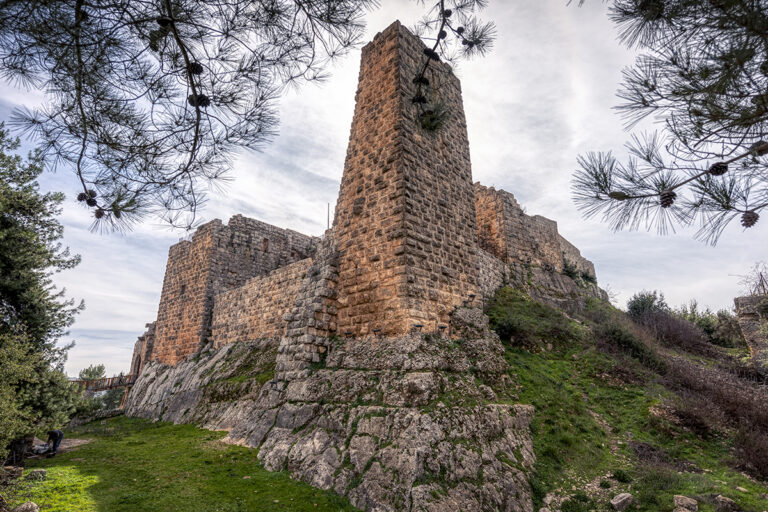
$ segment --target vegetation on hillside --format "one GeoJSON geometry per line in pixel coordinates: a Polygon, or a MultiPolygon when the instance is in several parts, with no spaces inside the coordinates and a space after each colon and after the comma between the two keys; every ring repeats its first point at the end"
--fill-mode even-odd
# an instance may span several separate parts
{"type": "Polygon", "coordinates": [[[285,473],[268,472],[258,463],[256,450],[224,444],[220,440],[226,433],[202,430],[190,425],[176,425],[119,417],[86,425],[68,433],[68,437],[92,439],[89,443],[69,452],[60,453],[56,458],[31,461],[28,468],[45,468],[49,476],[42,482],[23,483],[15,492],[15,502],[33,501],[47,512],[141,512],[168,511],[225,512],[267,510],[276,512],[285,511],[339,512],[356,510],[340,497],[293,480],[285,473]]]}
{"type": "Polygon", "coordinates": [[[720,494],[735,500],[745,511],[763,511],[768,505],[768,474],[765,412],[759,401],[768,399],[756,384],[743,346],[727,349],[709,342],[701,330],[670,312],[667,317],[655,316],[656,323],[638,324],[622,312],[595,300],[589,300],[585,312],[573,319],[510,288],[501,288],[486,308],[492,325],[505,344],[510,376],[517,385],[516,401],[535,405],[536,413],[532,426],[537,463],[531,480],[536,511],[549,495],[563,512],[609,510],[608,500],[619,492],[630,491],[638,501],[637,511],[671,510],[673,494],[684,494],[698,499],[702,511],[714,510],[714,498],[720,494]]]}

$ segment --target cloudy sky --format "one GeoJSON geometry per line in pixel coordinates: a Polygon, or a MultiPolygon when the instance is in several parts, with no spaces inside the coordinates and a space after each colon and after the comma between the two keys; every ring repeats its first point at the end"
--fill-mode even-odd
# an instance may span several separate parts
{"type": "MultiPolygon", "coordinates": [[[[766,256],[768,226],[762,222],[745,234],[739,226],[731,226],[714,248],[693,240],[690,230],[666,237],[644,232],[613,233],[600,220],[583,220],[570,199],[570,180],[578,155],[591,150],[613,150],[619,154],[627,136],[620,119],[612,109],[622,69],[633,62],[633,54],[620,45],[602,2],[589,2],[581,9],[562,0],[491,1],[484,17],[495,21],[499,32],[494,51],[485,58],[461,63],[458,74],[462,81],[475,180],[512,192],[530,214],[541,214],[558,222],[560,232],[595,263],[599,282],[617,294],[617,303],[622,306],[636,290],[663,290],[670,304],[679,305],[693,298],[712,308],[729,308],[740,289],[737,276],[766,256]]],[[[202,217],[227,219],[237,213],[313,235],[320,235],[325,227],[327,202],[333,209],[338,191],[353,110],[360,52],[356,51],[333,66],[331,78],[321,86],[312,85],[289,93],[282,99],[280,136],[261,153],[243,152],[235,162],[226,191],[212,194],[202,217]]],[[[73,175],[63,172],[45,175],[41,183],[44,190],[61,190],[69,195],[61,220],[65,226],[65,242],[83,258],[80,267],[57,275],[56,284],[66,288],[69,296],[86,300],[86,310],[79,315],[66,341],[75,340],[66,369],[72,375],[92,363],[104,363],[110,374],[128,369],[135,339],[156,316],[168,247],[185,234],[149,222],[124,235],[89,233],[90,215],[73,200],[77,191],[73,175]]],[[[368,39],[397,19],[411,27],[425,9],[414,0],[382,0],[382,7],[368,15],[368,39]]],[[[38,104],[43,99],[39,92],[20,90],[0,82],[0,119],[7,119],[14,106],[38,104]]]]}

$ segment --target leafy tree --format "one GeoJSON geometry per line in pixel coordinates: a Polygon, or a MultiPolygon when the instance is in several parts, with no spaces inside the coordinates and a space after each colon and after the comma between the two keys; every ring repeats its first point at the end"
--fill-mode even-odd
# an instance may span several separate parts
{"type": "Polygon", "coordinates": [[[745,341],[735,316],[730,312],[726,310],[720,310],[715,313],[708,308],[701,310],[696,300],[691,300],[688,305],[684,305],[675,309],[674,313],[678,316],[694,324],[702,330],[710,343],[726,347],[730,347],[745,346],[745,341]]]}
{"type": "Polygon", "coordinates": [[[64,198],[62,194],[40,194],[36,180],[43,169],[41,152],[32,153],[26,162],[10,152],[18,148],[19,141],[10,138],[0,122],[0,416],[3,420],[0,438],[0,453],[4,450],[9,438],[35,429],[62,425],[72,411],[78,392],[67,380],[62,370],[68,347],[56,349],[56,341],[72,322],[75,314],[83,307],[64,297],[64,290],[58,291],[51,280],[52,273],[75,266],[80,260],[61,245],[62,227],[56,219],[64,198]],[[13,419],[5,424],[6,417],[13,419]]]}
{"type": "Polygon", "coordinates": [[[639,320],[649,313],[662,312],[669,312],[670,309],[665,300],[663,293],[655,291],[642,291],[635,294],[630,298],[627,304],[627,314],[634,320],[639,320]]]}
{"type": "Polygon", "coordinates": [[[651,116],[660,121],[662,128],[653,134],[634,134],[627,145],[631,156],[623,164],[611,153],[589,153],[579,158],[580,169],[574,176],[573,188],[575,201],[588,217],[600,214],[616,230],[656,227],[661,234],[679,225],[700,224],[696,237],[715,245],[725,226],[738,217],[745,229],[756,225],[762,210],[768,206],[768,95],[768,0],[610,0],[610,16],[620,29],[622,42],[641,51],[634,67],[626,70],[619,96],[624,102],[619,108],[631,128],[641,119],[651,116]]]}
{"type": "Polygon", "coordinates": [[[98,365],[91,365],[84,369],[79,372],[79,378],[84,380],[95,379],[100,379],[106,377],[105,367],[102,363],[98,365]]]}
{"type": "MultiPolygon", "coordinates": [[[[364,32],[363,15],[377,0],[296,0],[255,2],[248,0],[128,0],[86,2],[82,0],[0,0],[0,72],[13,81],[46,90],[48,101],[42,109],[18,111],[14,122],[43,141],[43,153],[53,165],[73,170],[81,188],[77,198],[94,212],[94,227],[124,228],[147,214],[157,215],[174,225],[191,228],[198,207],[205,199],[205,186],[223,179],[230,166],[236,148],[260,148],[272,138],[278,123],[276,102],[287,85],[323,79],[327,62],[346,53],[359,42],[364,32]]],[[[439,0],[432,11],[443,21],[451,10],[464,25],[452,28],[468,53],[482,50],[481,27],[467,14],[485,5],[485,0],[451,1],[439,0]]],[[[435,37],[443,40],[442,27],[435,37]]]]}

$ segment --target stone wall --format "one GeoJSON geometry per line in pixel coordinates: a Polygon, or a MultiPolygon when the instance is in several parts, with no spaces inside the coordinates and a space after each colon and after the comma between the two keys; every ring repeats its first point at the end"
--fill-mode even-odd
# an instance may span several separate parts
{"type": "Polygon", "coordinates": [[[139,337],[135,343],[129,374],[138,376],[143,368],[151,359],[154,344],[155,326],[155,322],[146,324],[146,332],[139,337]]]}
{"type": "Polygon", "coordinates": [[[396,22],[363,48],[355,111],[334,222],[340,255],[339,272],[338,321],[340,333],[367,334],[378,328],[388,334],[408,332],[416,323],[432,330],[448,321],[448,312],[476,289],[476,229],[468,143],[459,82],[448,65],[435,64],[436,70],[428,76],[450,111],[450,119],[435,133],[424,131],[417,120],[418,109],[410,100],[415,94],[414,78],[424,59],[422,42],[396,22]]]}
{"type": "Polygon", "coordinates": [[[475,183],[475,203],[480,247],[497,258],[508,263],[521,263],[562,272],[565,261],[575,266],[578,271],[595,276],[594,264],[582,257],[579,250],[559,234],[556,222],[539,215],[530,216],[525,213],[511,193],[475,183]]]}
{"type": "Polygon", "coordinates": [[[249,279],[244,285],[215,295],[211,327],[211,340],[216,348],[230,343],[255,340],[260,338],[283,337],[286,333],[287,323],[284,318],[293,308],[302,283],[311,264],[312,259],[305,259],[273,271],[268,275],[249,279]]]}
{"type": "Polygon", "coordinates": [[[759,373],[768,378],[768,318],[761,316],[757,308],[762,301],[768,300],[768,295],[753,295],[749,296],[739,297],[734,299],[736,313],[742,333],[749,347],[755,367],[759,373]]]}
{"type": "Polygon", "coordinates": [[[171,365],[198,350],[209,333],[214,295],[242,285],[249,279],[261,275],[265,275],[278,268],[305,258],[311,254],[316,240],[296,232],[275,227],[256,220],[235,215],[226,226],[218,219],[199,227],[190,240],[184,240],[170,248],[156,324],[155,342],[152,358],[171,365]]]}

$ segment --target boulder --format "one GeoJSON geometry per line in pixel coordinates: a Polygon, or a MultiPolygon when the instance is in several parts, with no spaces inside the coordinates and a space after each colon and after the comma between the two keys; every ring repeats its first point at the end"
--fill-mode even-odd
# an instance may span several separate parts
{"type": "Polygon", "coordinates": [[[28,480],[40,481],[45,480],[48,472],[44,469],[36,469],[31,471],[25,475],[25,479],[28,480]]]}
{"type": "Polygon", "coordinates": [[[17,507],[12,510],[12,512],[39,512],[39,507],[34,502],[28,501],[17,507]]]}
{"type": "Polygon", "coordinates": [[[735,501],[719,494],[716,498],[716,512],[737,512],[740,508],[735,501]]]}
{"type": "Polygon", "coordinates": [[[681,509],[683,511],[698,512],[698,502],[694,499],[685,496],[679,495],[674,495],[674,501],[675,509],[681,509]]]}
{"type": "Polygon", "coordinates": [[[634,503],[634,499],[632,495],[628,493],[622,493],[615,496],[610,502],[612,508],[618,512],[622,512],[626,510],[634,503]]]}

